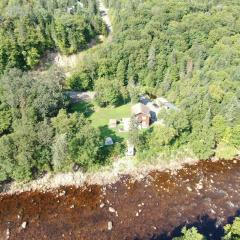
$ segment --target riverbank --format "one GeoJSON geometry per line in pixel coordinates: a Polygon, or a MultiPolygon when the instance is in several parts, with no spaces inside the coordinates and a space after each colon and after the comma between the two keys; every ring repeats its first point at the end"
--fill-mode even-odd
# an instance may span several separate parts
{"type": "Polygon", "coordinates": [[[27,183],[20,183],[14,182],[3,185],[0,195],[11,194],[18,194],[23,192],[32,191],[51,192],[60,187],[65,187],[69,186],[82,187],[86,185],[95,185],[93,184],[101,185],[114,184],[121,179],[122,176],[128,176],[133,179],[133,181],[142,179],[154,171],[162,171],[171,172],[174,174],[175,171],[182,168],[185,164],[190,165],[194,164],[199,160],[192,158],[187,158],[176,161],[174,160],[167,162],[162,161],[153,163],[139,163],[136,159],[132,158],[125,158],[127,157],[116,160],[111,166],[100,167],[97,171],[89,171],[85,173],[80,171],[79,172],[61,173],[54,174],[50,173],[39,179],[31,181],[27,183]]]}
{"type": "Polygon", "coordinates": [[[142,240],[171,239],[179,234],[183,225],[194,226],[209,239],[221,239],[223,232],[223,225],[237,215],[240,208],[240,193],[239,189],[240,179],[240,161],[235,160],[213,162],[208,160],[195,163],[174,171],[152,172],[144,177],[138,176],[138,181],[128,176],[123,176],[113,184],[107,184],[103,186],[94,184],[81,187],[68,186],[59,188],[52,192],[42,192],[34,191],[11,195],[0,196],[0,239],[20,240],[29,239],[39,240],[43,239],[88,240],[96,239],[101,240],[142,240]]]}

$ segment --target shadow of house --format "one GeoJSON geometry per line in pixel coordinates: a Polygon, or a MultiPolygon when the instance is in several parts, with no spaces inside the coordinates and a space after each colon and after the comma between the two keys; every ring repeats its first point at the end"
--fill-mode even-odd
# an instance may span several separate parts
{"type": "Polygon", "coordinates": [[[152,102],[148,102],[146,106],[149,108],[151,117],[151,121],[152,123],[157,121],[158,119],[158,115],[161,109],[156,103],[152,102]]]}

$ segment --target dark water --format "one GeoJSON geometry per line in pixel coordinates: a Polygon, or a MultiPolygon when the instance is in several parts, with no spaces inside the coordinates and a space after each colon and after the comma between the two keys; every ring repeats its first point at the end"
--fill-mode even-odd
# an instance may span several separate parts
{"type": "Polygon", "coordinates": [[[169,172],[158,172],[152,173],[140,182],[136,182],[126,176],[120,181],[115,184],[103,187],[94,185],[76,189],[72,187],[58,189],[55,193],[49,193],[29,192],[18,195],[0,197],[0,239],[6,239],[8,233],[9,239],[38,239],[54,239],[115,240],[126,240],[141,239],[145,240],[168,239],[179,234],[179,231],[183,225],[196,226],[211,239],[219,239],[223,232],[222,225],[229,221],[238,214],[240,207],[240,161],[222,161],[218,162],[202,161],[195,165],[185,167],[174,174],[169,172]],[[112,222],[112,230],[108,230],[108,222],[112,222]],[[23,221],[27,223],[26,228],[21,227],[23,221]]]}

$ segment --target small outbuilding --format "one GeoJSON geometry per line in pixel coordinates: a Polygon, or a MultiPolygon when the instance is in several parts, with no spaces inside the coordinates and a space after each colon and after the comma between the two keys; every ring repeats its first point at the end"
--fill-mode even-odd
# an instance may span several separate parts
{"type": "Polygon", "coordinates": [[[127,146],[126,156],[131,157],[135,155],[135,149],[134,145],[130,144],[127,146]]]}
{"type": "Polygon", "coordinates": [[[108,126],[110,129],[114,129],[117,128],[117,120],[115,119],[110,119],[109,122],[108,126]]]}
{"type": "Polygon", "coordinates": [[[105,146],[110,146],[114,144],[113,139],[111,137],[107,137],[105,140],[105,146]]]}

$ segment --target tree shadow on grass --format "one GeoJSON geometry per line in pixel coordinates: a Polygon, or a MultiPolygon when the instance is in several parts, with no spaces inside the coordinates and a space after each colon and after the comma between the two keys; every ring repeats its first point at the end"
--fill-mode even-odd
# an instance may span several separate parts
{"type": "Polygon", "coordinates": [[[118,143],[117,142],[119,143],[123,142],[124,138],[121,137],[116,134],[117,128],[116,131],[114,131],[111,129],[109,129],[107,125],[103,125],[105,126],[101,126],[99,127],[101,136],[105,141],[105,138],[110,137],[113,139],[114,143],[118,143]]]}
{"type": "Polygon", "coordinates": [[[84,101],[80,101],[76,103],[73,103],[70,105],[69,112],[72,113],[76,112],[83,113],[85,117],[89,118],[94,112],[94,105],[90,102],[84,101]]]}
{"type": "MultiPolygon", "coordinates": [[[[169,240],[175,238],[173,237],[177,237],[182,236],[181,231],[184,226],[188,227],[186,228],[188,229],[192,227],[196,227],[197,228],[199,233],[203,234],[206,238],[208,240],[220,240],[224,235],[224,227],[223,225],[218,223],[217,219],[212,219],[214,218],[209,217],[209,215],[202,215],[204,216],[199,216],[197,221],[194,222],[189,224],[184,223],[178,226],[169,233],[155,234],[150,237],[149,240],[169,240]]],[[[240,216],[240,209],[238,210],[237,210],[235,215],[227,218],[227,223],[232,223],[235,218],[239,216],[240,216]]],[[[135,240],[139,240],[142,238],[138,238],[135,240]]]]}
{"type": "Polygon", "coordinates": [[[115,154],[119,155],[122,151],[124,145],[122,144],[124,139],[116,134],[116,132],[110,129],[109,129],[107,125],[106,125],[99,127],[100,131],[100,134],[102,138],[103,144],[101,148],[100,153],[99,159],[101,163],[102,164],[106,164],[114,155],[115,154]],[[109,146],[105,145],[105,141],[107,137],[111,137],[113,141],[114,144],[109,146]]]}

